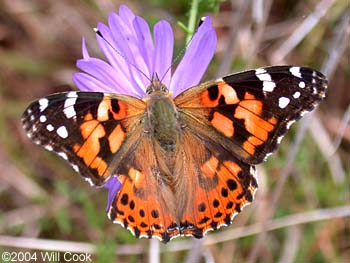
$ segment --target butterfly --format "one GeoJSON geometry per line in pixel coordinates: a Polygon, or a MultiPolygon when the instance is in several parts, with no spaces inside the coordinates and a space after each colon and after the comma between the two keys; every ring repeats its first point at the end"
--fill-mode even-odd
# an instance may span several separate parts
{"type": "Polygon", "coordinates": [[[54,94],[32,102],[22,115],[23,127],[31,140],[62,157],[93,186],[102,186],[113,176],[117,176],[122,185],[107,212],[109,219],[130,230],[136,237],[157,238],[165,242],[175,237],[184,235],[202,238],[207,232],[230,224],[244,206],[252,202],[258,184],[254,165],[261,163],[275,150],[292,123],[316,107],[325,96],[327,85],[327,78],[315,69],[295,66],[273,66],[237,73],[190,88],[173,98],[165,85],[154,75],[147,90],[147,97],[142,100],[133,96],[95,92],[82,92],[74,91],[54,94]]]}

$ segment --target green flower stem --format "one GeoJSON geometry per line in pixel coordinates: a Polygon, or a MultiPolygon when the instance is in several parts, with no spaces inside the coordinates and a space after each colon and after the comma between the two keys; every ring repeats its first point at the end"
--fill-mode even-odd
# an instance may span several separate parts
{"type": "Polygon", "coordinates": [[[198,12],[198,10],[199,0],[192,0],[191,7],[189,15],[188,25],[187,27],[188,29],[186,39],[186,43],[188,43],[191,39],[192,36],[195,31],[196,27],[196,23],[198,12]]]}

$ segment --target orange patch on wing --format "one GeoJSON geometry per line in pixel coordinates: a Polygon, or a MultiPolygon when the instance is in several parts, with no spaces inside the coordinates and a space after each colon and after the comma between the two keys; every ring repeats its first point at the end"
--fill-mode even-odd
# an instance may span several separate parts
{"type": "Polygon", "coordinates": [[[111,133],[108,137],[109,146],[112,153],[116,153],[119,149],[121,145],[125,139],[126,135],[122,128],[120,124],[118,124],[111,133]]]}
{"type": "Polygon", "coordinates": [[[87,139],[94,131],[99,124],[100,123],[96,120],[92,120],[90,121],[84,122],[80,127],[81,134],[84,139],[87,139]]]}
{"type": "Polygon", "coordinates": [[[208,107],[215,107],[219,105],[219,101],[222,95],[224,97],[226,105],[227,104],[236,104],[240,101],[239,100],[235,91],[230,85],[223,81],[221,81],[217,83],[218,91],[217,97],[215,100],[211,100],[210,97],[209,90],[205,90],[201,95],[201,102],[203,106],[208,107]]]}
{"type": "Polygon", "coordinates": [[[211,121],[211,123],[215,129],[216,129],[227,137],[232,137],[234,133],[233,121],[229,119],[229,118],[218,112],[214,112],[213,117],[213,118],[211,121]]]}
{"type": "Polygon", "coordinates": [[[128,115],[127,110],[127,104],[122,102],[115,99],[112,102],[112,99],[108,97],[104,97],[102,101],[100,103],[97,112],[97,119],[100,121],[106,121],[110,119],[110,114],[112,114],[114,120],[119,120],[124,118],[128,115]],[[113,103],[117,105],[118,106],[114,109],[113,110],[112,104],[113,103]]]}
{"type": "Polygon", "coordinates": [[[126,103],[119,101],[117,101],[118,106],[119,110],[117,112],[113,110],[112,106],[110,109],[111,114],[112,113],[114,119],[116,120],[120,120],[128,116],[128,112],[127,111],[128,107],[126,103]]]}
{"type": "Polygon", "coordinates": [[[230,85],[222,81],[223,82],[219,82],[218,85],[219,90],[224,97],[225,99],[225,103],[230,104],[236,104],[241,100],[239,100],[235,91],[230,85]]]}
{"type": "Polygon", "coordinates": [[[274,129],[274,125],[273,125],[266,120],[262,118],[257,116],[253,113],[245,108],[244,108],[240,106],[236,108],[236,109],[234,117],[240,119],[244,119],[245,128],[253,135],[263,141],[266,141],[268,137],[268,133],[274,129]]]}
{"type": "Polygon", "coordinates": [[[251,112],[255,113],[257,115],[261,115],[262,111],[263,103],[261,101],[253,100],[255,101],[250,100],[246,100],[239,103],[240,106],[245,108],[251,112]]]}
{"type": "Polygon", "coordinates": [[[90,165],[91,168],[97,169],[99,175],[102,176],[107,169],[107,165],[106,162],[104,162],[102,158],[98,157],[96,157],[90,165]]]}
{"type": "Polygon", "coordinates": [[[235,175],[239,175],[237,174],[242,170],[237,163],[235,163],[231,161],[224,161],[223,163],[225,167],[227,167],[231,174],[235,175]]]}
{"type": "Polygon", "coordinates": [[[133,168],[130,168],[128,172],[128,174],[132,180],[135,187],[140,188],[145,187],[144,175],[139,171],[133,168]]]}
{"type": "Polygon", "coordinates": [[[200,95],[201,99],[201,102],[203,106],[208,107],[214,107],[218,106],[218,99],[214,100],[211,100],[209,95],[209,91],[207,90],[206,90],[200,95]]]}
{"type": "Polygon", "coordinates": [[[254,95],[248,92],[246,92],[244,98],[244,100],[255,100],[256,98],[254,95]]]}
{"type": "Polygon", "coordinates": [[[99,139],[105,135],[105,131],[102,125],[97,122],[99,121],[89,121],[82,124],[81,129],[84,138],[86,139],[82,145],[74,144],[73,149],[78,156],[81,157],[86,165],[97,169],[99,175],[103,175],[103,172],[107,169],[107,165],[101,158],[97,156],[100,151],[100,144],[99,139]]]}
{"type": "Polygon", "coordinates": [[[270,117],[272,118],[268,119],[268,123],[269,121],[270,123],[275,125],[276,123],[277,125],[278,120],[274,117],[270,117]]]}
{"type": "Polygon", "coordinates": [[[88,121],[93,120],[93,115],[91,113],[87,113],[84,118],[85,121],[88,121]]]}
{"type": "Polygon", "coordinates": [[[254,136],[250,136],[248,139],[248,141],[252,144],[257,146],[262,144],[263,143],[265,142],[263,141],[258,138],[254,136]]]}
{"type": "Polygon", "coordinates": [[[246,140],[243,144],[243,149],[247,152],[252,155],[255,153],[256,147],[256,146],[260,145],[264,143],[264,141],[254,136],[250,136],[247,141],[246,140]]]}
{"type": "Polygon", "coordinates": [[[245,141],[243,144],[243,149],[251,155],[254,155],[256,149],[257,148],[248,141],[245,141]]]}
{"type": "Polygon", "coordinates": [[[215,173],[217,169],[218,163],[219,165],[219,160],[213,156],[201,166],[201,170],[206,177],[214,177],[215,173]]]}
{"type": "Polygon", "coordinates": [[[76,153],[81,147],[82,146],[78,144],[74,144],[73,147],[73,151],[76,153]]]}

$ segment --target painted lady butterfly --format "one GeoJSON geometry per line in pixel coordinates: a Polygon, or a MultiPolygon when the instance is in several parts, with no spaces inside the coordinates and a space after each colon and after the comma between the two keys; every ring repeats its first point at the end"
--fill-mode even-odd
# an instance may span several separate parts
{"type": "Polygon", "coordinates": [[[147,98],[143,100],[125,95],[90,92],[70,92],[54,94],[33,102],[25,111],[23,117],[23,126],[31,140],[62,157],[92,185],[103,186],[112,175],[117,175],[122,184],[122,188],[115,197],[108,213],[109,219],[127,228],[137,237],[156,237],[165,242],[179,235],[187,235],[201,238],[206,232],[231,223],[234,217],[246,205],[252,202],[257,185],[254,165],[261,162],[274,151],[291,124],[301,117],[305,112],[313,110],[325,96],[328,81],[321,73],[309,68],[294,66],[275,66],[242,72],[204,83],[188,89],[173,99],[165,86],[154,76],[150,85],[147,89],[147,98]]]}

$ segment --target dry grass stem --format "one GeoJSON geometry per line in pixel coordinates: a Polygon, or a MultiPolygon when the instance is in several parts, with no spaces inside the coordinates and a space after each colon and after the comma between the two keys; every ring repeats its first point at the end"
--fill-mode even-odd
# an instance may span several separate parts
{"type": "Polygon", "coordinates": [[[310,13],[300,24],[294,31],[288,39],[281,44],[279,48],[272,53],[271,60],[272,64],[279,64],[283,62],[288,54],[296,47],[319,22],[321,18],[325,15],[336,1],[337,0],[323,0],[317,4],[313,12],[310,13]]]}
{"type": "MultiPolygon", "coordinates": [[[[95,251],[95,246],[89,243],[81,242],[62,241],[34,238],[16,237],[0,235],[0,246],[17,248],[32,249],[50,251],[64,251],[92,253],[95,251]]],[[[309,212],[299,213],[268,221],[266,230],[270,231],[293,226],[325,220],[331,220],[341,218],[350,217],[350,206],[341,206],[332,208],[314,210],[309,212]]],[[[213,233],[203,240],[203,245],[207,246],[257,234],[261,232],[261,223],[257,223],[249,226],[229,229],[220,233],[213,233]]],[[[173,252],[191,249],[193,246],[193,240],[191,239],[180,241],[175,241],[166,246],[162,246],[160,252],[170,251],[173,252]]],[[[145,252],[145,247],[141,245],[119,245],[115,253],[119,255],[139,254],[145,252]]]]}

